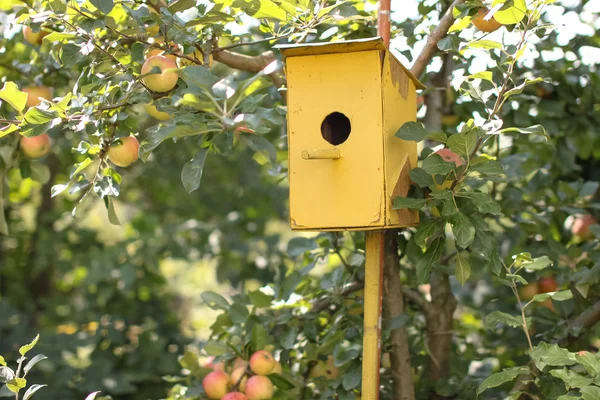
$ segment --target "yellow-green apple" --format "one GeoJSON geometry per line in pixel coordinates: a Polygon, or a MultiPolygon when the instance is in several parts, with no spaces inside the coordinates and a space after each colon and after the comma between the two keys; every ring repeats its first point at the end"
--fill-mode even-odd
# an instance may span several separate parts
{"type": "Polygon", "coordinates": [[[449,162],[454,162],[457,168],[465,164],[463,158],[449,149],[445,148],[444,148],[435,152],[435,154],[439,155],[444,161],[449,162]]]}
{"type": "Polygon", "coordinates": [[[44,156],[50,151],[51,147],[51,139],[47,133],[43,133],[43,134],[29,138],[23,136],[20,140],[20,145],[23,152],[28,158],[35,159],[40,158],[44,156]]]}
{"type": "Polygon", "coordinates": [[[520,299],[524,301],[529,301],[534,298],[533,297],[539,293],[539,290],[538,285],[535,281],[534,283],[530,283],[526,285],[522,286],[519,287],[518,291],[520,299]]]}
{"type": "Polygon", "coordinates": [[[169,120],[172,119],[171,115],[165,112],[161,111],[158,110],[157,107],[152,104],[144,104],[144,107],[147,113],[151,116],[158,120],[163,121],[169,120]]]}
{"type": "Polygon", "coordinates": [[[282,369],[282,365],[278,362],[277,361],[272,371],[270,372],[273,374],[282,374],[283,370],[282,369]]]}
{"type": "Polygon", "coordinates": [[[120,167],[127,167],[138,159],[139,143],[137,139],[133,136],[128,136],[130,137],[121,138],[117,141],[111,144],[108,150],[108,156],[112,163],[120,167]]]}
{"type": "Polygon", "coordinates": [[[591,215],[587,214],[578,217],[575,219],[571,227],[571,233],[575,236],[582,240],[588,239],[591,235],[590,226],[598,224],[597,220],[591,215]]]}
{"type": "Polygon", "coordinates": [[[244,367],[245,368],[240,368],[234,369],[232,373],[231,372],[230,383],[231,387],[234,387],[239,381],[238,389],[241,391],[245,391],[246,384],[248,379],[245,375],[246,373],[246,368],[244,367]]]}
{"type": "Polygon", "coordinates": [[[229,381],[230,378],[228,374],[222,371],[213,371],[204,378],[202,382],[203,387],[206,394],[209,399],[220,399],[227,394],[229,381]]]}
{"type": "Polygon", "coordinates": [[[266,375],[270,374],[273,370],[275,366],[276,362],[271,353],[265,350],[259,350],[254,353],[251,357],[249,363],[251,369],[255,374],[260,375],[266,375]]]}
{"type": "Polygon", "coordinates": [[[268,400],[272,398],[274,389],[272,383],[269,378],[264,376],[257,375],[248,379],[246,386],[245,393],[249,400],[268,400]]]}
{"type": "Polygon", "coordinates": [[[50,32],[41,29],[39,32],[33,32],[33,30],[28,26],[23,26],[22,32],[25,40],[29,43],[34,45],[38,45],[42,43],[42,41],[43,37],[47,36],[50,32]]]}
{"type": "Polygon", "coordinates": [[[39,105],[41,102],[40,98],[48,100],[52,100],[52,93],[51,89],[43,85],[38,86],[32,86],[24,87],[21,91],[27,94],[26,107],[31,107],[39,105]]]}
{"type": "Polygon", "coordinates": [[[225,395],[225,396],[220,399],[222,400],[248,400],[248,398],[245,394],[238,392],[232,392],[225,395]]]}
{"type": "Polygon", "coordinates": [[[498,30],[503,25],[497,21],[492,17],[486,21],[485,16],[491,11],[486,8],[480,8],[476,16],[472,20],[473,25],[478,29],[483,32],[489,33],[498,30]]]}
{"type": "Polygon", "coordinates": [[[339,374],[339,368],[335,366],[333,356],[330,354],[326,362],[319,360],[315,366],[311,369],[310,377],[315,378],[324,377],[327,379],[336,379],[339,374]]]}
{"type": "Polygon", "coordinates": [[[171,70],[177,68],[175,61],[164,56],[151,56],[144,63],[141,70],[142,75],[146,75],[143,79],[144,82],[149,89],[155,92],[167,92],[171,90],[176,86],[178,79],[177,71],[171,70]],[[160,73],[156,73],[148,74],[155,67],[159,68],[160,73]]]}

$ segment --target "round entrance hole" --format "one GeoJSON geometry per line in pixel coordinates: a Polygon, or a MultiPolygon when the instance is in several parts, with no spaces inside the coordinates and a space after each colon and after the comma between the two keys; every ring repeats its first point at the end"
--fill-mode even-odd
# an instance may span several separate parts
{"type": "Polygon", "coordinates": [[[324,119],[321,125],[321,130],[323,138],[332,145],[338,145],[344,143],[348,138],[351,132],[351,124],[349,118],[339,112],[333,112],[324,119]]]}

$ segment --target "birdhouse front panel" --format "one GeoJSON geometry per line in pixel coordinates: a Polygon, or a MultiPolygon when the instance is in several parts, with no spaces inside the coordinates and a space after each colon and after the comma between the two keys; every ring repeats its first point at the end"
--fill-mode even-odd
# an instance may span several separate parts
{"type": "Polygon", "coordinates": [[[404,123],[416,120],[417,109],[416,88],[410,74],[390,53],[386,52],[383,66],[382,81],[383,113],[383,133],[384,137],[386,197],[386,226],[410,226],[418,224],[418,211],[409,209],[393,210],[392,203],[395,197],[406,197],[410,188],[410,170],[418,165],[417,142],[401,140],[395,136],[398,130],[404,123]]]}
{"type": "Polygon", "coordinates": [[[288,88],[288,121],[290,200],[290,220],[292,229],[323,230],[352,229],[365,229],[382,226],[385,218],[384,173],[384,160],[382,128],[381,63],[380,52],[371,50],[358,52],[296,56],[287,58],[286,65],[288,88]]]}
{"type": "Polygon", "coordinates": [[[290,222],[293,230],[367,230],[411,226],[418,222],[418,213],[406,210],[392,210],[392,201],[397,196],[406,196],[410,186],[410,169],[417,166],[416,144],[395,138],[395,133],[406,122],[416,120],[416,90],[425,87],[390,54],[380,37],[353,41],[279,46],[286,56],[290,201],[290,222]]]}

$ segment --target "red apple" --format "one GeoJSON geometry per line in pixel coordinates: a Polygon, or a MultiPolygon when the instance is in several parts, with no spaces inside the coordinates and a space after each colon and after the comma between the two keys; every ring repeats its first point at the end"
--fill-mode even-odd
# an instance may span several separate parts
{"type": "Polygon", "coordinates": [[[492,32],[498,30],[503,25],[493,18],[493,17],[488,20],[484,19],[487,14],[491,11],[484,7],[479,9],[477,14],[472,20],[473,25],[478,29],[483,32],[492,32]]]}
{"type": "Polygon", "coordinates": [[[245,360],[239,357],[237,357],[235,361],[233,366],[233,370],[235,370],[239,368],[241,368],[245,369],[248,365],[248,361],[245,360]]]}
{"type": "Polygon", "coordinates": [[[552,277],[543,277],[538,280],[538,285],[539,293],[546,293],[553,292],[557,291],[558,287],[556,280],[552,277]]]}
{"type": "Polygon", "coordinates": [[[249,363],[251,369],[255,374],[260,375],[267,375],[271,373],[275,367],[276,362],[272,355],[267,350],[261,350],[254,353],[251,357],[249,363]]]}
{"type": "Polygon", "coordinates": [[[538,283],[533,282],[518,288],[518,290],[519,296],[522,301],[529,301],[534,298],[533,297],[539,293],[538,283]]]}
{"type": "Polygon", "coordinates": [[[214,356],[209,356],[205,361],[203,365],[204,368],[208,368],[213,370],[216,371],[225,371],[225,366],[223,362],[214,362],[215,358],[214,356]]]}
{"type": "Polygon", "coordinates": [[[249,400],[268,400],[272,398],[274,390],[273,385],[269,378],[264,376],[257,375],[248,379],[245,392],[249,400]]]}
{"type": "Polygon", "coordinates": [[[443,160],[447,162],[454,162],[457,168],[463,165],[464,165],[464,161],[462,157],[450,150],[446,148],[444,148],[439,150],[434,153],[442,157],[443,160]]]}
{"type": "Polygon", "coordinates": [[[24,87],[21,91],[28,94],[26,102],[26,107],[31,107],[39,105],[41,102],[41,98],[48,100],[52,100],[52,93],[51,89],[45,86],[41,85],[42,86],[34,86],[24,87]]]}
{"type": "Polygon", "coordinates": [[[232,392],[225,395],[225,396],[220,399],[222,400],[248,400],[248,398],[245,394],[238,392],[232,392]]]}
{"type": "Polygon", "coordinates": [[[35,159],[40,158],[46,155],[50,151],[51,147],[51,140],[48,134],[45,133],[38,136],[32,137],[30,138],[22,136],[20,141],[20,145],[23,152],[28,158],[35,159]]]}
{"type": "Polygon", "coordinates": [[[47,36],[50,32],[43,30],[38,31],[40,32],[33,32],[33,30],[28,26],[23,26],[22,32],[25,40],[26,41],[31,44],[36,45],[40,45],[42,42],[43,37],[47,36]]]}
{"type": "Polygon", "coordinates": [[[157,55],[148,58],[143,65],[141,71],[142,75],[148,74],[154,67],[158,67],[161,72],[157,74],[151,74],[144,77],[143,81],[149,89],[155,92],[167,92],[171,90],[176,86],[178,79],[178,75],[176,71],[170,70],[178,67],[175,61],[164,56],[157,55]]]}
{"type": "Polygon", "coordinates": [[[222,371],[213,371],[204,378],[202,382],[203,387],[206,394],[209,399],[220,399],[227,394],[228,390],[229,376],[228,374],[222,371]]]}
{"type": "Polygon", "coordinates": [[[138,159],[138,153],[140,145],[137,139],[133,136],[128,136],[130,137],[120,138],[120,142],[116,142],[110,145],[108,152],[108,156],[112,163],[120,167],[127,167],[138,159]]]}
{"type": "Polygon", "coordinates": [[[574,221],[571,227],[572,234],[582,240],[588,239],[591,235],[590,226],[598,224],[598,222],[592,215],[586,214],[587,215],[578,216],[574,221]]]}

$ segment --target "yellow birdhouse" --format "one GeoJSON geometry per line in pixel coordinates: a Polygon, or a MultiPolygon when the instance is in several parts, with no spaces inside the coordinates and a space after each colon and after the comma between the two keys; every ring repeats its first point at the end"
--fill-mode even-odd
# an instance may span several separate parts
{"type": "Polygon", "coordinates": [[[370,39],[327,43],[278,46],[286,57],[290,199],[290,222],[293,230],[374,230],[416,225],[418,221],[418,213],[408,209],[392,210],[392,200],[398,196],[406,196],[410,186],[409,170],[417,165],[417,143],[400,140],[394,135],[405,122],[416,120],[417,107],[416,90],[424,87],[386,48],[381,37],[370,39]]]}

